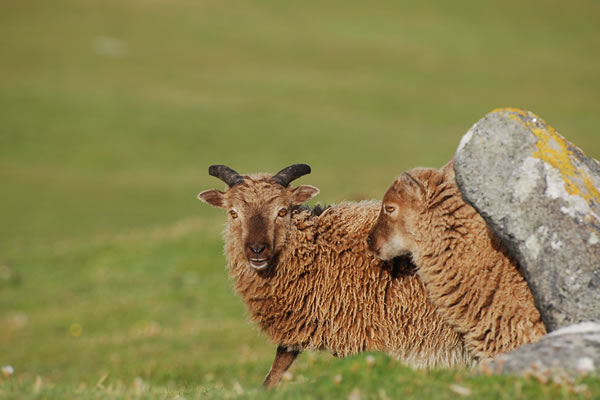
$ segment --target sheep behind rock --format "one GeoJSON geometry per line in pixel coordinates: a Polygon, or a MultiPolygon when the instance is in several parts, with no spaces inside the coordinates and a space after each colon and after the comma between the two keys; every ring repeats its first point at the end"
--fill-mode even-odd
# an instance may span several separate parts
{"type": "Polygon", "coordinates": [[[530,287],[546,328],[551,331],[583,321],[600,320],[600,161],[595,160],[558,133],[550,124],[531,112],[509,108],[493,110],[479,121],[465,134],[457,151],[455,168],[457,183],[464,199],[478,211],[497,235],[501,237],[517,260],[530,287]]]}
{"type": "Polygon", "coordinates": [[[320,216],[298,205],[318,193],[318,189],[305,185],[293,188],[266,174],[237,177],[225,192],[211,190],[200,193],[199,198],[211,205],[229,210],[229,217],[225,231],[225,246],[229,273],[235,282],[235,288],[245,302],[251,318],[278,347],[273,365],[265,381],[266,386],[275,385],[300,352],[307,349],[324,350],[341,357],[365,351],[383,351],[415,367],[446,367],[469,364],[473,357],[465,350],[463,338],[442,319],[428,299],[423,286],[414,273],[414,267],[405,258],[384,262],[367,252],[366,238],[377,217],[379,202],[344,203],[329,207],[320,216]]]}
{"type": "Polygon", "coordinates": [[[515,262],[509,255],[498,237],[493,234],[479,214],[463,200],[454,179],[453,161],[441,169],[415,168],[401,175],[386,192],[378,220],[369,237],[370,248],[383,259],[410,254],[432,302],[437,306],[441,315],[464,336],[469,349],[481,360],[513,349],[523,344],[538,341],[546,332],[528,286],[515,262]]]}

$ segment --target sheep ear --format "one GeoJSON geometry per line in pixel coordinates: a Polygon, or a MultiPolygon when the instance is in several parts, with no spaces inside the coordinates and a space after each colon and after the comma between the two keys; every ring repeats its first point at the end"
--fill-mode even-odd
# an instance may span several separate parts
{"type": "Polygon", "coordinates": [[[404,172],[398,179],[398,184],[399,182],[403,191],[415,196],[422,196],[425,192],[424,185],[420,182],[408,172],[404,172]]]}
{"type": "Polygon", "coordinates": [[[302,204],[303,203],[317,195],[320,191],[319,189],[313,186],[309,185],[301,185],[293,190],[293,194],[292,201],[294,205],[302,204]]]}
{"type": "Polygon", "coordinates": [[[454,161],[454,157],[452,157],[448,163],[439,170],[446,181],[453,181],[455,180],[454,161]]]}
{"type": "Polygon", "coordinates": [[[204,202],[212,206],[219,208],[225,208],[224,193],[217,190],[207,190],[198,194],[198,198],[204,202]]]}

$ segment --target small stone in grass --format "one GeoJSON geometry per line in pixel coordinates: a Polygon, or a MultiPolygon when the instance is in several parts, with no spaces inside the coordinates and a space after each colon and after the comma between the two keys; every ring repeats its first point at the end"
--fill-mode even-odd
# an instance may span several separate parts
{"type": "Polygon", "coordinates": [[[471,390],[467,387],[461,385],[455,384],[451,384],[449,387],[451,391],[461,396],[470,396],[471,394],[471,390]]]}
{"type": "Polygon", "coordinates": [[[342,381],[342,375],[340,374],[338,374],[333,377],[333,380],[335,384],[340,384],[342,381]]]}
{"type": "Polygon", "coordinates": [[[368,355],[366,358],[366,362],[369,367],[373,367],[375,365],[376,361],[375,357],[372,355],[368,355]]]}
{"type": "Polygon", "coordinates": [[[586,392],[588,389],[587,385],[583,384],[581,384],[573,387],[573,392],[579,394],[586,392]]]}
{"type": "Polygon", "coordinates": [[[214,380],[215,379],[215,375],[214,374],[209,372],[210,373],[205,374],[204,376],[204,380],[209,382],[214,380]]]}
{"type": "Polygon", "coordinates": [[[141,377],[136,377],[134,380],[133,385],[135,394],[137,395],[141,395],[142,393],[146,391],[146,386],[141,377]]]}
{"type": "Polygon", "coordinates": [[[348,397],[348,400],[360,400],[361,398],[360,388],[356,388],[351,392],[350,393],[348,397]]]}
{"type": "Polygon", "coordinates": [[[282,380],[286,382],[290,382],[293,378],[294,376],[290,371],[286,371],[282,376],[282,380]]]}
{"type": "Polygon", "coordinates": [[[242,386],[239,382],[235,381],[232,388],[236,395],[241,396],[244,394],[244,390],[242,386]]]}
{"type": "Polygon", "coordinates": [[[42,378],[38,375],[36,377],[33,389],[34,394],[37,395],[41,392],[42,386],[42,378]]]}
{"type": "Polygon", "coordinates": [[[1,367],[1,370],[3,374],[6,378],[10,378],[14,373],[14,369],[12,366],[8,365],[1,367]]]}

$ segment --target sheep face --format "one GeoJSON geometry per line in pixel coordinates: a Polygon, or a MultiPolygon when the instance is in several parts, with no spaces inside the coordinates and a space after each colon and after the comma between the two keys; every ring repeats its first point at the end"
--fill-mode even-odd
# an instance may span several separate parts
{"type": "Polygon", "coordinates": [[[422,185],[411,175],[405,173],[396,179],[386,192],[383,199],[380,213],[376,223],[368,237],[369,249],[384,261],[397,256],[405,255],[411,252],[415,244],[414,231],[414,225],[419,213],[419,207],[423,194],[422,185]]]}
{"type": "Polygon", "coordinates": [[[203,201],[213,206],[228,210],[228,240],[237,248],[237,252],[244,255],[250,267],[256,270],[266,269],[272,262],[285,244],[291,221],[292,208],[315,196],[319,191],[316,187],[305,185],[294,188],[277,183],[272,176],[265,175],[243,176],[243,182],[230,187],[224,192],[210,190],[200,193],[198,197],[203,201]]]}
{"type": "Polygon", "coordinates": [[[455,178],[453,167],[454,159],[451,159],[444,167],[439,170],[427,168],[416,168],[404,173],[393,182],[384,195],[381,210],[377,221],[370,233],[368,239],[370,250],[383,260],[388,260],[397,256],[413,253],[417,246],[418,236],[421,231],[418,227],[418,223],[424,218],[427,213],[428,208],[432,206],[429,201],[444,182],[452,182],[455,178]]]}

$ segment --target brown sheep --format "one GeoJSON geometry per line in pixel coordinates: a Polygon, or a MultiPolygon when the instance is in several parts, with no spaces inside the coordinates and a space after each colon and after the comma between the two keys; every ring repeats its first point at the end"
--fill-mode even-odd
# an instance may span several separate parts
{"type": "Polygon", "coordinates": [[[464,336],[468,349],[480,359],[488,358],[540,339],[546,332],[528,286],[515,261],[509,255],[499,239],[489,228],[481,216],[463,200],[455,180],[452,160],[440,170],[416,167],[397,178],[385,194],[377,222],[369,236],[370,249],[385,261],[401,255],[410,255],[418,268],[417,273],[423,282],[431,300],[448,323],[464,336]]]}
{"type": "Polygon", "coordinates": [[[423,286],[414,274],[414,267],[404,258],[385,263],[368,252],[366,241],[367,235],[376,220],[380,202],[345,203],[327,208],[321,213],[300,205],[317,194],[319,189],[306,185],[293,188],[288,185],[291,181],[311,171],[306,164],[290,166],[273,176],[265,174],[242,176],[226,166],[212,166],[208,172],[228,183],[227,191],[207,190],[197,196],[208,204],[228,210],[229,216],[224,235],[229,274],[235,281],[235,288],[245,302],[251,318],[278,347],[273,365],[263,384],[268,387],[275,385],[300,352],[307,349],[328,351],[336,356],[342,357],[366,351],[383,351],[415,367],[446,367],[469,364],[472,358],[465,350],[463,337],[445,323],[428,300],[423,286]]]}

